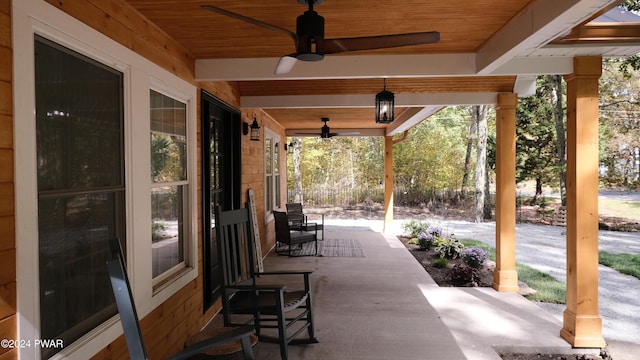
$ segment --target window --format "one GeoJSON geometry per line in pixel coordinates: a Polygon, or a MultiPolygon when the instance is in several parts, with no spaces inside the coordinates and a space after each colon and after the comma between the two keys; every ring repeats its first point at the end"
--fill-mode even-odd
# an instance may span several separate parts
{"type": "Polygon", "coordinates": [[[150,94],[151,168],[152,244],[152,278],[161,280],[172,273],[171,269],[184,267],[185,259],[184,253],[185,239],[184,223],[187,217],[186,210],[187,165],[186,104],[151,89],[150,94]]]}
{"type": "Polygon", "coordinates": [[[13,50],[15,82],[15,117],[14,132],[21,139],[14,144],[16,233],[20,234],[19,249],[16,253],[16,292],[20,302],[16,337],[22,339],[61,339],[65,348],[23,347],[15,350],[20,358],[34,359],[55,357],[89,359],[122,334],[122,327],[116,317],[117,312],[105,266],[115,240],[119,240],[124,251],[139,318],[143,318],[198,277],[198,223],[194,219],[197,212],[197,191],[192,182],[197,178],[196,138],[197,88],[191,83],[155,65],[143,57],[45,3],[26,1],[14,3],[15,30],[14,36],[24,41],[15,42],[13,50]],[[152,219],[160,219],[167,233],[175,237],[168,269],[155,277],[153,273],[152,219]],[[164,161],[151,165],[152,137],[167,141],[164,161]],[[152,126],[151,102],[150,88],[161,95],[161,116],[152,126]],[[166,106],[163,97],[175,100],[166,106]]]}
{"type": "Polygon", "coordinates": [[[265,207],[267,215],[271,214],[272,210],[281,208],[280,170],[280,164],[279,137],[266,129],[265,134],[265,207]]]}
{"type": "MultiPolygon", "coordinates": [[[[38,212],[39,276],[41,339],[61,339],[68,345],[117,313],[105,264],[110,255],[109,240],[117,238],[124,244],[124,193],[123,74],[43,38],[35,36],[35,76],[38,212]]],[[[62,349],[42,348],[42,358],[48,358],[62,349]]]]}

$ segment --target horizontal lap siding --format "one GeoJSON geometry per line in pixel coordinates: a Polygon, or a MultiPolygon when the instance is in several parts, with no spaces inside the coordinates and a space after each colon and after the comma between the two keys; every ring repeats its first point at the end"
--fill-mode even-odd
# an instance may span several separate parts
{"type": "MultiPolygon", "coordinates": [[[[11,27],[11,0],[0,0],[0,338],[17,339],[16,302],[16,276],[15,213],[13,135],[12,50],[11,27]]],[[[0,359],[17,359],[17,351],[4,348],[0,348],[0,359]]]]}
{"type": "MultiPolygon", "coordinates": [[[[242,154],[243,198],[243,202],[248,201],[247,190],[251,187],[255,192],[256,211],[260,235],[261,246],[264,256],[275,244],[275,232],[272,220],[265,224],[265,203],[264,199],[265,189],[264,141],[249,141],[249,136],[242,136],[242,154]]],[[[246,109],[242,114],[242,122],[252,123],[254,117],[260,125],[260,139],[264,140],[264,129],[267,128],[279,135],[281,144],[280,151],[281,177],[281,193],[283,196],[281,199],[281,204],[286,204],[286,153],[282,145],[286,142],[286,137],[284,128],[265,112],[260,109],[246,109]]]]}

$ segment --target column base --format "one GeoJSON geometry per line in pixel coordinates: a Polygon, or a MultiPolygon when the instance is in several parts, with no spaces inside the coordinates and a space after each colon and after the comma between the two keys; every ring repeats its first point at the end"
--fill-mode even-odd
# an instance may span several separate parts
{"type": "Polygon", "coordinates": [[[494,275],[492,287],[499,292],[519,292],[518,277],[516,270],[495,270],[494,275]]]}
{"type": "Polygon", "coordinates": [[[563,314],[564,323],[560,333],[561,337],[575,348],[602,348],[606,347],[606,342],[602,336],[602,319],[597,315],[586,315],[578,316],[569,310],[565,310],[563,314]]]}

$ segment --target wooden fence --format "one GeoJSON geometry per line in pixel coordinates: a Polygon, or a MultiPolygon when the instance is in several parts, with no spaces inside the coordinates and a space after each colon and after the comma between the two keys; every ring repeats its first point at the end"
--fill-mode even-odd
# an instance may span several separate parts
{"type": "MultiPolygon", "coordinates": [[[[305,205],[317,207],[348,207],[361,205],[384,204],[384,190],[382,186],[372,188],[329,188],[323,187],[305,188],[302,192],[303,201],[305,205]]],[[[458,204],[470,196],[474,196],[474,193],[469,191],[462,192],[458,190],[415,189],[397,188],[394,191],[394,205],[413,206],[427,205],[436,203],[443,204],[458,204]]],[[[288,202],[296,202],[294,190],[288,190],[288,202]]]]}

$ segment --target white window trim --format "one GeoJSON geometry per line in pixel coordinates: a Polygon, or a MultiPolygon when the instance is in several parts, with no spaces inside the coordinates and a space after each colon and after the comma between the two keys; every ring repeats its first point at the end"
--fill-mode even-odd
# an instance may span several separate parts
{"type": "MultiPolygon", "coordinates": [[[[185,186],[187,191],[183,210],[185,219],[192,219],[191,223],[184,223],[184,261],[167,270],[152,280],[153,284],[154,294],[159,292],[172,283],[177,276],[197,263],[197,258],[189,256],[191,248],[195,247],[197,257],[197,244],[189,238],[194,235],[188,230],[191,224],[197,222],[197,207],[194,212],[190,210],[195,194],[195,190],[192,194],[192,189],[197,187],[192,170],[197,166],[195,151],[196,136],[191,134],[192,130],[195,134],[194,123],[190,120],[194,115],[189,105],[194,102],[191,98],[167,86],[158,80],[152,79],[150,90],[153,90],[159,93],[186,104],[187,134],[186,132],[187,150],[187,169],[186,180],[180,181],[154,183],[150,180],[150,189],[157,187],[172,186],[185,186]]],[[[149,129],[147,138],[148,144],[147,149],[151,148],[150,139],[151,130],[149,124],[149,129]]],[[[148,149],[149,156],[149,164],[151,164],[150,153],[148,149]]],[[[149,218],[151,223],[152,219],[151,213],[149,218]]],[[[147,196],[151,196],[150,190],[147,196]]],[[[149,165],[148,170],[150,172],[151,168],[149,165]]],[[[151,233],[148,238],[151,239],[151,233]]],[[[197,231],[195,235],[197,239],[197,231]]],[[[150,103],[148,107],[150,110],[150,103]]]]}
{"type": "MultiPolygon", "coordinates": [[[[268,204],[267,199],[267,195],[270,193],[273,197],[272,201],[274,205],[274,209],[282,210],[282,205],[278,208],[275,207],[276,202],[275,199],[275,194],[277,193],[275,190],[275,175],[274,160],[275,152],[272,152],[271,157],[272,176],[274,180],[272,183],[273,188],[271,192],[267,192],[266,186],[267,182],[266,163],[266,152],[264,157],[265,161],[263,161],[264,171],[264,177],[263,182],[265,185],[265,219],[267,223],[273,219],[273,209],[267,209],[266,206],[268,204]]],[[[272,149],[275,149],[275,144],[280,144],[281,140],[279,135],[275,132],[265,127],[264,133],[265,143],[267,138],[272,138],[272,149]]],[[[282,161],[279,161],[278,163],[280,167],[279,171],[280,177],[280,181],[282,181],[282,161]]],[[[281,149],[278,155],[281,155],[281,149]]]]}
{"type": "MultiPolygon", "coordinates": [[[[18,321],[18,339],[34,341],[39,338],[39,280],[38,255],[38,240],[35,111],[34,34],[38,34],[123,72],[124,76],[125,186],[127,252],[129,268],[128,272],[139,315],[141,319],[190,282],[197,278],[197,140],[197,91],[196,87],[170,73],[60,10],[41,0],[12,1],[12,16],[14,87],[14,138],[19,140],[14,143],[15,169],[15,195],[18,321]],[[185,226],[185,237],[189,243],[185,259],[190,266],[154,292],[152,281],[151,254],[151,208],[149,179],[150,159],[149,121],[140,121],[149,118],[149,88],[163,89],[187,104],[188,158],[188,209],[190,220],[185,226]]],[[[90,358],[123,333],[117,315],[95,329],[51,358],[90,358]]],[[[20,358],[40,359],[40,351],[34,347],[18,349],[20,358]]]]}

